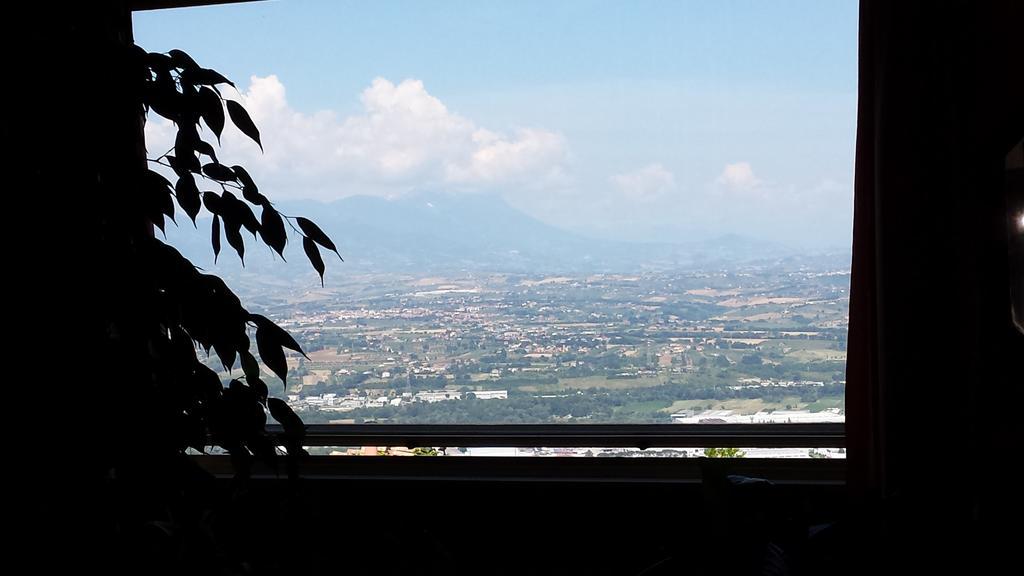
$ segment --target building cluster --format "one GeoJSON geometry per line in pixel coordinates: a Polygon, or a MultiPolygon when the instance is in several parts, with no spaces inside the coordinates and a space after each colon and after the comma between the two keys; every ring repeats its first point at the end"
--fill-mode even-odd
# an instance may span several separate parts
{"type": "Polygon", "coordinates": [[[508,390],[479,390],[467,392],[452,390],[427,390],[414,393],[408,392],[390,394],[368,394],[364,396],[356,394],[339,395],[335,393],[303,396],[299,394],[288,395],[288,402],[294,409],[301,411],[311,408],[327,411],[345,412],[361,408],[381,408],[387,406],[395,407],[419,402],[428,403],[463,400],[471,397],[480,400],[508,400],[508,390]]]}
{"type": "Polygon", "coordinates": [[[797,423],[845,423],[845,415],[843,411],[837,408],[830,408],[821,411],[799,410],[779,410],[769,411],[763,410],[753,414],[741,414],[732,410],[684,410],[671,414],[673,423],[686,424],[774,424],[797,423]]]}
{"type": "Polygon", "coordinates": [[[281,305],[280,323],[298,337],[312,359],[290,358],[302,379],[289,385],[297,409],[340,411],[464,400],[468,390],[478,399],[508,399],[508,388],[542,398],[563,388],[588,390],[622,389],[691,383],[746,391],[827,387],[837,377],[832,365],[844,358],[847,291],[821,273],[756,271],[746,273],[597,275],[567,279],[486,277],[397,279],[370,299],[363,293],[329,302],[281,305]]]}
{"type": "MultiPolygon", "coordinates": [[[[764,379],[750,378],[742,378],[738,380],[739,384],[728,387],[735,390],[766,388],[793,388],[816,387],[824,387],[825,383],[821,381],[787,380],[764,379]]],[[[841,383],[845,384],[845,380],[841,383]]]]}
{"type": "MultiPolygon", "coordinates": [[[[516,447],[466,447],[462,448],[436,447],[431,455],[451,457],[589,457],[646,458],[697,458],[706,456],[703,448],[677,448],[673,447],[644,449],[624,447],[615,448],[601,447],[532,447],[528,448],[516,447]]],[[[777,458],[796,459],[819,458],[846,458],[846,451],[840,448],[795,447],[797,448],[741,448],[743,458],[777,458]]],[[[416,450],[405,447],[362,446],[331,450],[328,454],[336,456],[417,456],[416,450]]]]}

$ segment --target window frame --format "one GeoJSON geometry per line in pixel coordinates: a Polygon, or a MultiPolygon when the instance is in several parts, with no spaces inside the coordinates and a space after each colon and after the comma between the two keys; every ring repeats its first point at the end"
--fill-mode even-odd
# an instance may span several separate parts
{"type": "MultiPolygon", "coordinates": [[[[688,448],[726,447],[755,448],[846,448],[846,423],[766,424],[504,424],[482,425],[460,424],[428,425],[402,424],[308,424],[304,445],[312,447],[340,446],[469,447],[575,447],[688,448]]],[[[474,479],[508,480],[548,478],[552,470],[559,470],[559,478],[622,481],[700,481],[706,458],[542,458],[482,457],[432,458],[423,466],[423,458],[395,458],[311,456],[304,471],[319,477],[474,479]],[[565,461],[591,460],[593,465],[570,464],[566,471],[565,461]],[[413,460],[418,463],[385,464],[381,462],[413,460]],[[454,460],[474,463],[463,465],[440,463],[454,460]],[[513,465],[512,460],[535,462],[513,465]],[[673,465],[666,465],[666,460],[678,461],[673,465]]],[[[726,466],[733,472],[750,469],[754,475],[777,476],[779,472],[789,473],[792,481],[835,482],[845,483],[846,460],[826,459],[788,459],[753,458],[735,460],[726,466]]],[[[256,0],[128,0],[129,12],[261,1],[256,0]]],[[[197,456],[206,468],[217,475],[232,475],[228,456],[197,456]]],[[[268,425],[267,430],[274,433],[282,431],[279,425],[268,425]]],[[[277,476],[268,469],[256,475],[277,476]]]]}

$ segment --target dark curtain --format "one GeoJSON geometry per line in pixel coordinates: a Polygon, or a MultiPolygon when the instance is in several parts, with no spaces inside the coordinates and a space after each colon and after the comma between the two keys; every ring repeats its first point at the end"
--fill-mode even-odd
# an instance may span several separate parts
{"type": "Polygon", "coordinates": [[[1024,134],[1024,10],[1024,2],[904,2],[861,0],[859,90],[853,258],[847,400],[850,490],[863,533],[912,565],[928,559],[945,568],[945,562],[987,562],[976,554],[998,545],[1009,499],[1024,489],[1013,477],[1020,386],[1024,385],[1024,344],[1011,319],[1005,157],[1024,134]]]}

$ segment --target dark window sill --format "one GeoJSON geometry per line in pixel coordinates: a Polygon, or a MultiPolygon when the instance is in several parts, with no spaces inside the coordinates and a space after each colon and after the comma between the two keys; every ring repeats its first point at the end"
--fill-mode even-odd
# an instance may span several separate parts
{"type": "MultiPolygon", "coordinates": [[[[427,446],[468,447],[630,447],[640,448],[675,447],[725,447],[756,448],[789,447],[830,448],[845,447],[845,426],[841,424],[656,424],[646,425],[588,424],[524,425],[412,425],[361,424],[357,425],[308,425],[305,444],[312,446],[358,446],[369,445],[414,447],[427,446]]],[[[279,427],[269,426],[272,432],[280,431],[279,427]]]]}
{"type": "MultiPolygon", "coordinates": [[[[731,474],[766,479],[781,485],[844,485],[846,476],[846,459],[741,458],[702,458],[536,457],[481,457],[323,456],[310,456],[300,465],[300,475],[305,480],[351,480],[443,482],[517,482],[631,484],[635,483],[680,484],[698,484],[710,472],[717,476],[731,474]]],[[[234,473],[229,456],[215,455],[193,457],[202,467],[218,477],[230,477],[234,473]]],[[[285,480],[284,470],[275,471],[258,464],[253,472],[254,479],[285,480]]]]}

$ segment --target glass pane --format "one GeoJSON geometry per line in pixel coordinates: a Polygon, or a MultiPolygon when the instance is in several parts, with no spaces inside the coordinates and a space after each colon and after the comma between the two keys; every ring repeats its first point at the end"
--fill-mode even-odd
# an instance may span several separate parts
{"type": "MultiPolygon", "coordinates": [[[[856,94],[856,1],[836,2],[343,2],[255,3],[137,13],[136,42],[151,52],[179,48],[237,82],[221,93],[244,104],[259,128],[264,151],[229,124],[217,149],[222,163],[243,165],[284,215],[310,217],[332,237],[345,261],[327,251],[324,287],[304,256],[300,234],[291,228],[284,261],[248,234],[244,268],[227,243],[215,262],[210,245],[211,215],[200,214],[197,231],[182,217],[166,238],[199,266],[224,277],[250,309],[268,315],[290,331],[310,356],[290,355],[287,384],[263,368],[272,393],[289,400],[307,423],[772,423],[844,421],[856,94]]],[[[173,146],[174,125],[153,115],[146,126],[147,148],[154,157],[173,146]]]]}

